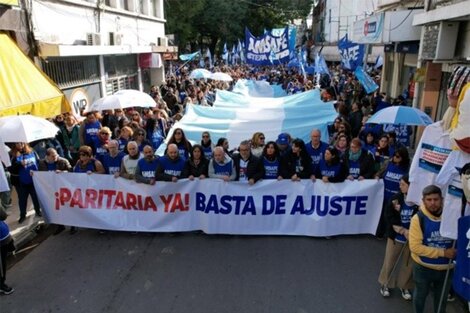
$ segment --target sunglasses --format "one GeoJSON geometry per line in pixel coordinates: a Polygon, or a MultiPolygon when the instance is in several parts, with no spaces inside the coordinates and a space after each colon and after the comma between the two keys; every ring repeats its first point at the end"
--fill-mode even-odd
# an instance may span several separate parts
{"type": "Polygon", "coordinates": [[[260,140],[265,140],[265,137],[259,137],[260,140]]]}
{"type": "Polygon", "coordinates": [[[208,137],[210,136],[206,135],[201,136],[204,138],[210,138],[208,137]]]}

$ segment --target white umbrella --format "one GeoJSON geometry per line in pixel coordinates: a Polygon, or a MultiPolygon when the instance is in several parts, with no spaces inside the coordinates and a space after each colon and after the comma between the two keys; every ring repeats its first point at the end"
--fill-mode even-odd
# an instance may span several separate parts
{"type": "Polygon", "coordinates": [[[207,70],[202,68],[199,68],[192,71],[189,77],[193,79],[206,79],[211,78],[212,74],[211,72],[207,70]]]}
{"type": "Polygon", "coordinates": [[[221,72],[216,72],[211,75],[210,79],[214,80],[225,81],[231,81],[233,80],[231,76],[225,73],[221,72]]]}
{"type": "Polygon", "coordinates": [[[30,142],[42,139],[51,138],[55,137],[55,136],[60,129],[52,123],[43,118],[30,115],[18,115],[14,116],[8,116],[0,118],[0,135],[4,142],[30,142]]]}
{"type": "Polygon", "coordinates": [[[151,108],[156,106],[156,103],[149,94],[136,90],[128,89],[118,91],[112,95],[101,98],[97,100],[90,105],[85,108],[85,112],[100,111],[106,110],[123,109],[133,107],[147,107],[151,108]]]}

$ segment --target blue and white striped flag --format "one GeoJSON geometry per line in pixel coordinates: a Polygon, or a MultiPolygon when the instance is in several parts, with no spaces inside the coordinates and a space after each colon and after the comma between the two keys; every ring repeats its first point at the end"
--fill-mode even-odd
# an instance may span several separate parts
{"type": "Polygon", "coordinates": [[[198,51],[190,54],[183,54],[179,56],[180,60],[185,61],[189,61],[195,58],[200,52],[198,51]]]}
{"type": "MultiPolygon", "coordinates": [[[[332,102],[327,103],[321,102],[319,89],[278,98],[270,97],[253,97],[228,91],[218,90],[214,107],[194,106],[189,106],[188,111],[176,126],[183,129],[188,139],[194,142],[200,141],[202,131],[209,131],[213,140],[223,137],[227,138],[232,147],[238,146],[241,141],[251,138],[252,134],[262,129],[268,140],[275,140],[280,133],[288,133],[294,138],[301,138],[308,143],[311,130],[318,127],[322,133],[322,140],[327,141],[328,137],[327,124],[332,122],[337,115],[332,102]]],[[[167,136],[171,137],[171,133],[167,136]]]]}

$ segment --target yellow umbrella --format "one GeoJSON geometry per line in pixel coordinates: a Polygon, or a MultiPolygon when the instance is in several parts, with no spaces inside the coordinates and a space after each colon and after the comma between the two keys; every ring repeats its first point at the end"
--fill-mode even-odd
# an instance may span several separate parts
{"type": "Polygon", "coordinates": [[[4,116],[22,114],[29,114],[46,118],[53,117],[64,112],[70,112],[71,108],[65,96],[55,84],[28,58],[8,35],[0,32],[0,117],[4,116]]]}

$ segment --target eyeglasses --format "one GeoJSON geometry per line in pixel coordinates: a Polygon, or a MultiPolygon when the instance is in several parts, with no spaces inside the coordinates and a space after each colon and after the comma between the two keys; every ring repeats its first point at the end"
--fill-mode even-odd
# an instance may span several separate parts
{"type": "Polygon", "coordinates": [[[136,135],[140,136],[144,136],[144,133],[139,133],[136,135]]]}
{"type": "Polygon", "coordinates": [[[79,156],[89,156],[89,154],[87,153],[81,152],[80,151],[79,156]]]}
{"type": "Polygon", "coordinates": [[[260,140],[265,140],[265,137],[259,137],[260,140]]]}
{"type": "Polygon", "coordinates": [[[210,138],[208,137],[210,136],[206,135],[201,136],[204,138],[210,138]]]}

